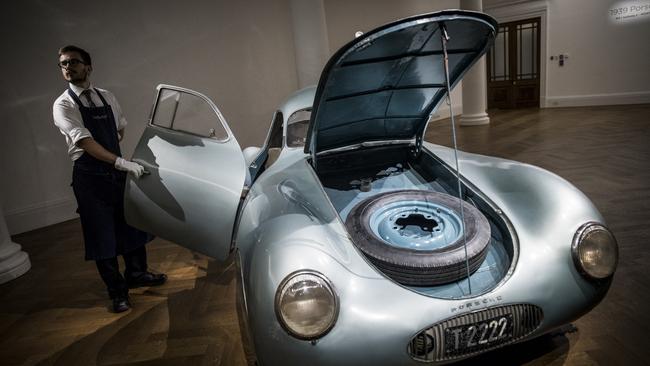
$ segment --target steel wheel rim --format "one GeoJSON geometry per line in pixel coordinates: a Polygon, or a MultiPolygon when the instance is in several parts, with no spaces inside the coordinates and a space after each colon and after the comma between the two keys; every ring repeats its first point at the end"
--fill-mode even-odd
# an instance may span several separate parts
{"type": "Polygon", "coordinates": [[[430,202],[425,202],[417,200],[404,200],[385,205],[372,214],[369,219],[369,225],[372,233],[389,245],[399,248],[423,251],[438,250],[449,246],[461,239],[462,231],[462,222],[460,216],[454,211],[445,206],[430,202]]]}

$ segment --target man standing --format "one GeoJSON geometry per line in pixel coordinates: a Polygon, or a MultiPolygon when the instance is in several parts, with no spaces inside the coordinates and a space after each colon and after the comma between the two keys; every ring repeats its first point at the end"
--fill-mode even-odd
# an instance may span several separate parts
{"type": "Polygon", "coordinates": [[[127,225],[124,218],[123,198],[127,172],[138,178],[145,172],[141,165],[122,158],[119,143],[123,136],[127,122],[113,93],[92,86],[89,78],[92,71],[91,57],[85,50],[71,45],[60,48],[58,65],[70,87],[54,102],[53,113],[54,123],[65,137],[68,145],[68,153],[74,164],[73,169],[72,186],[76,198],[84,236],[86,260],[95,260],[100,275],[107,287],[112,303],[114,312],[123,312],[131,307],[128,295],[128,288],[162,285],[166,280],[166,275],[148,272],[145,245],[151,239],[150,235],[127,225]],[[124,277],[120,272],[116,255],[122,255],[126,266],[124,277]]]}

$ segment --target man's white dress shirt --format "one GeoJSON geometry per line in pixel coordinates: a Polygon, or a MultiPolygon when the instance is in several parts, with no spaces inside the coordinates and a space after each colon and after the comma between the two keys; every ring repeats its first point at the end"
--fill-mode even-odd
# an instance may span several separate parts
{"type": "MultiPolygon", "coordinates": [[[[68,153],[73,162],[83,154],[84,150],[76,146],[77,142],[86,137],[92,137],[90,131],[84,127],[82,117],[78,107],[66,89],[56,100],[53,105],[53,115],[54,123],[65,137],[68,148],[68,153]]],[[[122,130],[127,124],[118,101],[112,93],[104,89],[96,88],[102,95],[106,101],[111,107],[116,125],[117,131],[122,130]]],[[[85,90],[72,84],[68,85],[79,98],[84,106],[88,107],[86,99],[80,95],[85,90]]],[[[104,105],[95,91],[95,87],[91,85],[89,88],[92,101],[98,107],[104,105]]]]}

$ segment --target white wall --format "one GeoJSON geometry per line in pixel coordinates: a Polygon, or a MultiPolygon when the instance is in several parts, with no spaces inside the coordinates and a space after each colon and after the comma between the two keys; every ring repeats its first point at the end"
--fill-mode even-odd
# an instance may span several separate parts
{"type": "Polygon", "coordinates": [[[290,4],[291,8],[296,64],[299,88],[301,89],[308,86],[317,84],[323,68],[330,56],[330,51],[328,39],[323,0],[291,0],[290,4]]]}
{"type": "Polygon", "coordinates": [[[636,20],[617,20],[610,16],[609,10],[625,4],[646,4],[650,5],[650,1],[584,0],[554,0],[549,1],[548,18],[549,56],[568,52],[569,58],[563,67],[547,59],[548,90],[547,105],[551,107],[558,106],[616,104],[637,103],[650,103],[650,40],[650,14],[636,20]]]}
{"type": "Polygon", "coordinates": [[[541,16],[542,20],[542,62],[541,101],[542,107],[558,107],[621,104],[650,103],[650,71],[647,65],[650,58],[650,43],[646,39],[650,32],[650,10],[644,15],[617,21],[610,13],[611,9],[649,4],[650,0],[523,0],[484,0],[484,8],[487,13],[493,15],[500,22],[505,22],[541,16]],[[557,60],[550,60],[550,56],[555,56],[568,53],[569,57],[564,66],[560,67],[557,60]]]}
{"type": "Polygon", "coordinates": [[[87,49],[93,58],[95,84],[116,93],[129,123],[122,147],[123,155],[130,156],[148,118],[156,85],[162,82],[179,85],[204,92],[220,107],[241,145],[261,144],[273,112],[279,103],[298,86],[297,81],[289,4],[287,0],[256,0],[243,2],[210,0],[186,2],[169,0],[83,2],[67,0],[52,1],[25,0],[6,3],[0,15],[0,38],[4,51],[0,63],[4,74],[0,82],[0,109],[2,113],[0,140],[0,197],[10,231],[14,234],[74,217],[75,203],[70,186],[71,162],[67,155],[64,139],[52,122],[51,103],[67,87],[56,65],[58,47],[72,43],[87,49]]]}

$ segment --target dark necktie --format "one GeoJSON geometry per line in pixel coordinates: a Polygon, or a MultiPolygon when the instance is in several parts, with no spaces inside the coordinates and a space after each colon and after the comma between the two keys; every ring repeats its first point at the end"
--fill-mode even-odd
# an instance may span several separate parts
{"type": "Polygon", "coordinates": [[[88,88],[81,93],[81,95],[85,100],[89,108],[90,107],[96,107],[96,106],[92,100],[90,93],[92,93],[91,92],[88,88]]]}

